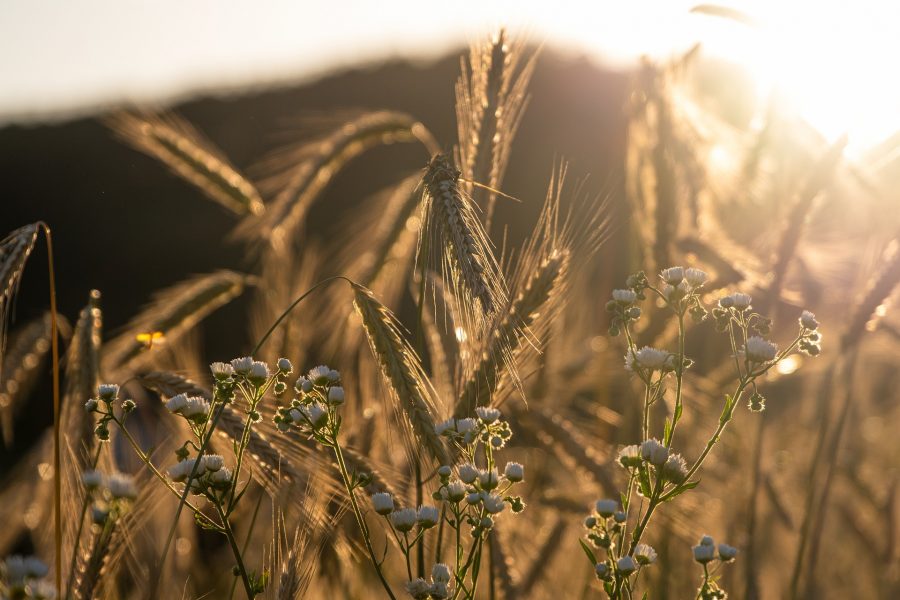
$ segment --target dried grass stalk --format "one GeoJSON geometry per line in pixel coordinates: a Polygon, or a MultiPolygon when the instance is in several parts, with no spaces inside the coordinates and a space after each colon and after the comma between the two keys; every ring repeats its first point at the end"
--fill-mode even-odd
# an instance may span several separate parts
{"type": "Polygon", "coordinates": [[[265,211],[265,207],[259,193],[251,182],[233,167],[221,151],[216,148],[188,123],[176,115],[164,115],[158,116],[121,113],[108,120],[109,127],[123,140],[134,148],[161,161],[175,173],[198,188],[207,196],[237,215],[258,215],[265,211]]]}
{"type": "MultiPolygon", "coordinates": [[[[24,266],[34,247],[39,229],[39,224],[35,223],[18,228],[7,235],[0,243],[0,358],[5,348],[6,334],[10,306],[18,288],[24,266]]],[[[0,371],[0,378],[2,378],[2,371],[0,371]]]]}
{"type": "Polygon", "coordinates": [[[422,448],[439,464],[447,464],[448,455],[443,442],[434,429],[435,402],[434,391],[421,365],[419,357],[401,334],[397,320],[391,312],[379,302],[367,288],[354,283],[352,287],[354,294],[354,305],[361,318],[372,351],[381,368],[382,374],[390,388],[395,413],[404,430],[413,434],[403,436],[411,458],[419,455],[418,448],[422,448]]]}

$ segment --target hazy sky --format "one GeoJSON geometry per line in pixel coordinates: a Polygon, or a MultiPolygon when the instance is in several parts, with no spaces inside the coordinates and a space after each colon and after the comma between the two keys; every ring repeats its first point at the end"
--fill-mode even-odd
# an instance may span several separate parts
{"type": "Polygon", "coordinates": [[[297,81],[339,67],[396,57],[434,57],[502,24],[529,32],[531,39],[585,54],[608,63],[627,64],[641,54],[665,55],[701,39],[712,52],[744,58],[765,83],[783,86],[823,129],[862,129],[859,112],[893,113],[894,123],[900,126],[900,99],[894,62],[900,48],[895,3],[866,0],[851,2],[764,0],[719,3],[739,7],[759,17],[764,28],[756,30],[724,20],[689,13],[698,2],[679,0],[481,1],[297,0],[0,0],[0,123],[62,116],[124,101],[161,100],[203,91],[244,88],[255,83],[297,81]],[[880,77],[878,93],[860,93],[868,108],[846,91],[869,87],[880,77]]]}

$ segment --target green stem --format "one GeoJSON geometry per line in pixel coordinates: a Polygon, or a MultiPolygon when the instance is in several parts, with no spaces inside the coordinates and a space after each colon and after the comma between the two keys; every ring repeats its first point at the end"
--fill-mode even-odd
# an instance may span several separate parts
{"type": "Polygon", "coordinates": [[[236,541],[233,531],[226,515],[221,505],[217,502],[212,502],[222,522],[222,526],[236,561],[244,585],[248,600],[252,600],[255,596],[249,577],[242,559],[241,553],[236,541]]]}
{"type": "Polygon", "coordinates": [[[344,485],[349,497],[354,514],[359,528],[363,535],[364,542],[369,555],[380,581],[387,594],[393,600],[397,600],[384,576],[380,564],[377,559],[371,543],[369,531],[356,499],[354,491],[351,485],[349,475],[340,446],[335,438],[333,448],[344,485]]]}

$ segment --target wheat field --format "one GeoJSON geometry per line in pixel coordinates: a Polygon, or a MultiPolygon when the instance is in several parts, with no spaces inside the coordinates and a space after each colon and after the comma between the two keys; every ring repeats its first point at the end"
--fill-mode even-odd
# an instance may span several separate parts
{"type": "Polygon", "coordinates": [[[111,137],[154,158],[214,209],[234,217],[221,242],[239,246],[244,260],[158,290],[120,331],[104,331],[104,290],[85,290],[85,307],[76,315],[57,312],[55,293],[51,223],[11,224],[0,246],[0,429],[7,447],[31,410],[53,411],[53,423],[4,474],[0,496],[0,598],[218,598],[649,599],[900,598],[899,403],[900,323],[890,305],[900,283],[900,216],[890,147],[850,160],[843,139],[830,143],[772,106],[743,126],[702,99],[702,68],[695,50],[666,62],[644,61],[629,82],[623,195],[559,159],[546,166],[546,187],[519,198],[503,190],[541,52],[502,29],[465,52],[454,88],[457,137],[439,140],[416,116],[393,110],[336,112],[316,134],[274,151],[246,174],[186,119],[169,111],[123,110],[103,119],[111,137]],[[320,199],[337,176],[373,148],[391,144],[415,146],[421,159],[392,169],[394,182],[338,213],[320,199]],[[206,318],[241,298],[249,310],[223,326],[222,336],[250,341],[237,358],[197,343],[206,318]],[[24,273],[51,281],[45,315],[30,322],[10,318],[24,273]],[[518,212],[537,216],[524,231],[505,220],[518,212]],[[51,398],[34,392],[49,379],[51,398]],[[49,263],[34,260],[45,244],[49,263]]]}

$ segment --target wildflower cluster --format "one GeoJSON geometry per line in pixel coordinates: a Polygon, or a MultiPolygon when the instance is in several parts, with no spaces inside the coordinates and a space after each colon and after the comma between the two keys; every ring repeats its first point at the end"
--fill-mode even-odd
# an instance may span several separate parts
{"type": "MultiPolygon", "coordinates": [[[[371,498],[373,510],[384,518],[387,530],[391,533],[406,559],[409,581],[406,588],[411,597],[440,599],[449,598],[455,585],[467,586],[467,577],[472,581],[468,589],[475,590],[484,542],[490,534],[499,515],[508,509],[512,513],[523,512],[525,505],[521,498],[510,493],[514,485],[524,480],[524,466],[515,462],[507,462],[502,473],[498,469],[493,452],[503,448],[511,436],[511,429],[498,410],[490,407],[478,407],[476,417],[443,421],[435,427],[437,433],[449,439],[458,450],[460,461],[456,466],[444,465],[437,469],[440,485],[431,496],[441,508],[427,505],[403,509],[389,493],[375,493],[371,498]],[[431,581],[412,577],[411,554],[418,544],[424,544],[425,532],[438,526],[451,528],[455,542],[455,561],[453,569],[442,563],[435,563],[431,581]],[[465,540],[471,540],[467,553],[465,540]]],[[[442,538],[439,534],[438,545],[442,538]]]]}
{"type": "MultiPolygon", "coordinates": [[[[166,400],[165,407],[173,416],[184,419],[193,435],[175,451],[176,462],[161,472],[138,445],[126,426],[126,417],[137,408],[131,399],[119,400],[119,387],[111,384],[100,385],[97,398],[88,401],[84,408],[100,416],[95,432],[100,441],[109,440],[109,423],[115,423],[145,465],[180,501],[179,507],[186,504],[193,511],[195,520],[203,528],[218,532],[228,537],[237,563],[236,571],[241,577],[248,597],[252,598],[265,590],[267,575],[248,572],[244,566],[230,520],[249,483],[240,488],[240,477],[245,453],[250,440],[253,425],[262,419],[258,408],[270,390],[277,396],[286,390],[285,378],[293,371],[290,361],[284,358],[278,360],[274,371],[264,362],[242,356],[227,363],[217,362],[209,366],[215,382],[211,399],[200,395],[177,394],[166,400]],[[234,444],[233,468],[227,465],[225,456],[205,453],[222,415],[227,411],[242,413],[242,429],[234,444]],[[207,515],[186,499],[189,494],[207,499],[215,511],[217,519],[207,515]]],[[[98,475],[87,472],[85,483],[99,484],[98,475]]],[[[111,477],[106,480],[107,492],[114,495],[111,477]]]]}
{"type": "MultiPolygon", "coordinates": [[[[756,411],[764,409],[765,399],[757,389],[757,380],[795,349],[815,357],[820,351],[819,325],[812,313],[804,311],[799,319],[800,331],[784,351],[766,337],[771,334],[772,320],[753,311],[751,296],[736,292],[721,298],[710,312],[704,307],[701,295],[709,276],[696,268],[670,267],[660,273],[661,284],[652,285],[642,272],[629,276],[624,289],[615,290],[605,309],[612,314],[610,333],[615,336],[624,332],[626,340],[625,368],[644,385],[642,443],[623,447],[616,460],[627,472],[627,484],[619,500],[604,499],[597,502],[594,510],[584,521],[586,533],[582,546],[608,596],[614,599],[631,597],[640,570],[656,561],[656,551],[642,541],[651,517],[658,507],[700,484],[696,474],[733,417],[735,407],[746,391],[750,409],[756,411]],[[698,324],[711,315],[718,331],[728,334],[738,384],[732,394],[726,395],[718,425],[697,458],[690,462],[673,450],[673,441],[683,410],[683,378],[692,361],[685,356],[685,316],[690,315],[698,324]],[[637,348],[631,329],[642,314],[638,302],[646,299],[648,292],[656,296],[662,306],[670,309],[678,324],[677,348],[671,351],[649,347],[637,348]],[[662,428],[662,436],[651,436],[650,406],[666,397],[667,379],[674,381],[673,409],[662,428]],[[594,552],[600,548],[606,555],[599,560],[594,552]]],[[[734,558],[735,549],[722,544],[717,555],[711,539],[695,548],[695,558],[704,564],[705,579],[700,598],[723,598],[708,571],[706,564],[716,559],[724,563],[734,558]]]]}
{"type": "Polygon", "coordinates": [[[696,546],[692,547],[694,560],[703,567],[703,579],[697,595],[697,600],[725,600],[727,596],[726,592],[719,587],[715,576],[719,568],[724,564],[733,562],[739,550],[729,545],[722,543],[717,546],[711,536],[704,535],[696,546]]]}
{"type": "Polygon", "coordinates": [[[48,581],[44,579],[49,571],[47,565],[37,558],[32,556],[11,555],[0,563],[0,598],[15,600],[49,600],[57,597],[54,586],[48,581]]]}
{"type": "Polygon", "coordinates": [[[107,475],[95,470],[89,470],[82,473],[82,481],[91,504],[91,520],[97,527],[102,527],[108,523],[115,523],[128,509],[137,496],[137,490],[132,477],[121,473],[114,473],[107,475]]]}
{"type": "Polygon", "coordinates": [[[326,366],[317,366],[309,371],[308,375],[299,377],[294,384],[295,396],[288,407],[278,407],[274,420],[278,430],[287,431],[294,427],[313,437],[327,447],[333,444],[339,431],[339,422],[336,411],[344,402],[345,397],[339,372],[326,366]]]}

